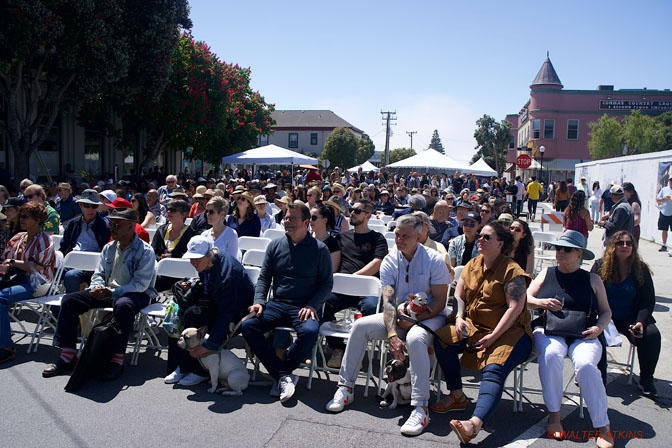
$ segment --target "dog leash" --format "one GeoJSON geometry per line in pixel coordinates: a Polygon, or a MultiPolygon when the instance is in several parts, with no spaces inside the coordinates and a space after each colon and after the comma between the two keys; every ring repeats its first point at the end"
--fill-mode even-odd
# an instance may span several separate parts
{"type": "Polygon", "coordinates": [[[397,312],[396,318],[401,320],[406,321],[419,326],[431,334],[435,337],[442,343],[445,345],[454,346],[458,344],[453,343],[448,343],[441,338],[437,333],[423,323],[405,315],[401,314],[397,312]]]}

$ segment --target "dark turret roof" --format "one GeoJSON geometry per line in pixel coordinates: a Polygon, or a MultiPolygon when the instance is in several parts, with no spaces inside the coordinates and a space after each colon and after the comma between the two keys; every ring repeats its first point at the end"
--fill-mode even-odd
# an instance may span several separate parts
{"type": "Polygon", "coordinates": [[[563,86],[550,60],[549,56],[547,51],[547,57],[531,85],[531,86],[540,85],[557,85],[561,87],[563,86]]]}

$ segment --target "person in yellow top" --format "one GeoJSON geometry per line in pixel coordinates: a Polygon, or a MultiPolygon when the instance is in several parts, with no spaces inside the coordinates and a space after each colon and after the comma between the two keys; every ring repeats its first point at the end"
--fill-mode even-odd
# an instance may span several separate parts
{"type": "Polygon", "coordinates": [[[536,214],[536,210],[538,201],[540,200],[542,189],[541,185],[536,181],[536,177],[533,176],[527,186],[526,194],[528,202],[528,214],[531,220],[534,221],[536,214]]]}

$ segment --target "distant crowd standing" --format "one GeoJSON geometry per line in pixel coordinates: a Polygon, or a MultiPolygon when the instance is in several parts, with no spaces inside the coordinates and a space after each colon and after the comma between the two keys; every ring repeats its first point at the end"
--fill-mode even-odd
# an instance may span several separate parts
{"type": "MultiPolygon", "coordinates": [[[[643,394],[655,396],[654,373],[661,347],[661,337],[652,315],[655,297],[650,270],[637,253],[642,205],[633,184],[588,187],[584,177],[578,186],[564,180],[547,188],[535,179],[479,179],[472,175],[443,175],[346,172],[336,168],[330,172],[300,171],[293,179],[289,171],[258,171],[253,177],[246,169],[210,173],[205,178],[147,173],[139,182],[113,181],[74,186],[67,182],[45,187],[24,179],[16,192],[0,185],[0,275],[0,363],[15,358],[8,311],[11,304],[44,294],[54,278],[60,259],[75,250],[101,253],[94,273],[71,269],[63,275],[64,292],[54,338],[61,355],[43,370],[44,378],[64,374],[75,368],[79,315],[93,308],[110,307],[121,329],[102,379],[111,381],[122,375],[126,348],[137,313],[176,283],[174,279],[156,277],[156,264],[164,258],[187,258],[198,273],[199,287],[196,299],[179,311],[184,327],[207,327],[209,336],[200,346],[185,351],[170,339],[166,383],[192,386],[209,379],[198,358],[216,352],[228,339],[229,325],[252,313],[239,327],[244,338],[274,380],[271,394],[287,402],[294,394],[299,377],[292,372],[310,357],[321,325],[346,308],[357,308],[363,317],[354,322],[348,341],[328,337],[329,367],[339,370],[338,387],[325,409],[336,413],[353,404],[355,383],[370,340],[387,340],[392,358],[410,358],[412,411],[400,431],[409,436],[421,434],[430,422],[430,414],[466,409],[470,404],[462,391],[460,365],[482,373],[479,397],[470,419],[449,422],[461,442],[472,441],[497,407],[508,374],[536,350],[548,418],[549,437],[561,438],[563,431],[559,410],[562,399],[562,359],[570,355],[594,425],[601,430],[597,446],[612,446],[603,378],[607,351],[602,333],[613,318],[616,329],[638,347],[643,394]],[[549,200],[563,215],[564,233],[553,243],[557,265],[543,269],[535,258],[534,236],[529,224],[536,220],[539,202],[549,200]],[[529,310],[545,313],[567,310],[586,314],[587,324],[575,337],[547,334],[540,318],[531,322],[529,310]],[[382,287],[382,306],[376,296],[349,296],[332,293],[334,273],[379,277],[382,287]],[[241,263],[240,238],[268,235],[280,231],[267,247],[258,280],[254,285],[241,263]],[[595,225],[605,227],[605,253],[589,273],[581,268],[581,262],[595,257],[585,244],[595,225]],[[435,352],[450,395],[430,406],[431,352],[435,352]],[[427,308],[412,317],[400,305],[419,292],[427,295],[427,308]],[[296,332],[293,344],[290,335],[277,327],[292,327],[296,332]],[[62,236],[55,246],[53,235],[62,236]]],[[[659,223],[665,243],[672,220],[672,181],[656,197],[661,209],[659,223]]]]}

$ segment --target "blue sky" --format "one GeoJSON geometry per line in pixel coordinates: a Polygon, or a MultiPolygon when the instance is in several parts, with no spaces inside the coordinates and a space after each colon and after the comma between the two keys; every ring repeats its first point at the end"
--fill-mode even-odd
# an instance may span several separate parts
{"type": "Polygon", "coordinates": [[[379,111],[396,110],[398,119],[390,145],[391,149],[411,145],[405,131],[417,131],[413,141],[414,150],[427,148],[434,128],[438,130],[447,153],[458,160],[467,161],[474,154],[474,122],[485,113],[502,120],[507,113],[517,113],[529,97],[529,85],[544,61],[547,51],[566,89],[593,89],[600,84],[612,84],[617,88],[672,89],[671,29],[672,1],[564,1],[560,2],[520,1],[337,1],[236,1],[190,0],[193,37],[206,42],[222,60],[252,69],[252,86],[279,109],[330,109],[372,137],[378,151],[384,148],[384,129],[379,111]]]}

